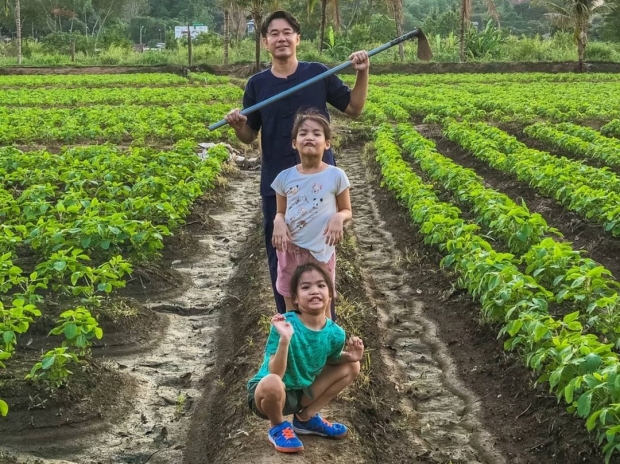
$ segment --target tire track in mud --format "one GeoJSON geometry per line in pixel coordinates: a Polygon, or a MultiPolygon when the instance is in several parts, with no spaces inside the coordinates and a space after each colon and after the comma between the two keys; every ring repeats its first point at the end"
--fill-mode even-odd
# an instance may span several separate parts
{"type": "Polygon", "coordinates": [[[416,296],[420,291],[399,264],[407,258],[395,248],[392,234],[388,231],[374,198],[373,183],[369,177],[359,149],[348,148],[342,151],[337,164],[344,169],[350,179],[353,214],[353,227],[357,240],[363,268],[369,278],[366,284],[376,305],[380,324],[386,338],[381,354],[387,365],[393,368],[392,380],[402,395],[402,406],[406,411],[410,411],[415,423],[410,422],[415,442],[426,448],[429,456],[438,461],[477,463],[506,463],[505,459],[493,445],[493,438],[483,427],[477,418],[477,414],[481,399],[476,397],[462,385],[456,376],[455,369],[444,345],[437,336],[437,326],[422,314],[427,309],[416,296]]]}
{"type": "Polygon", "coordinates": [[[27,442],[15,443],[11,451],[18,451],[18,462],[35,462],[44,464],[58,461],[40,458],[61,459],[80,464],[100,463],[149,464],[178,463],[182,462],[192,415],[204,389],[204,380],[216,366],[216,345],[220,305],[227,296],[225,292],[227,282],[233,272],[237,258],[235,254],[247,237],[259,205],[258,188],[260,174],[256,171],[241,171],[228,179],[228,187],[222,199],[209,215],[217,225],[214,230],[200,231],[193,234],[199,245],[190,260],[174,260],[171,266],[189,282],[182,291],[156,295],[156,299],[145,301],[146,305],[164,317],[162,333],[158,335],[159,341],[149,351],[105,358],[101,361],[133,378],[137,386],[126,414],[118,423],[113,424],[108,421],[79,429],[56,433],[41,440],[29,433],[27,442]]]}

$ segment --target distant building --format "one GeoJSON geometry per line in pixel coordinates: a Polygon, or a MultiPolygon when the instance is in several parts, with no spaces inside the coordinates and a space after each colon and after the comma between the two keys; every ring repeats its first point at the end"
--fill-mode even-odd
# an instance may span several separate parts
{"type": "MultiPolygon", "coordinates": [[[[200,34],[204,33],[208,33],[208,26],[202,25],[196,25],[192,26],[189,26],[189,28],[192,39],[194,39],[200,34]]],[[[188,30],[188,26],[175,26],[175,39],[187,38],[188,30]]]]}
{"type": "Polygon", "coordinates": [[[254,20],[249,20],[246,24],[247,27],[246,32],[248,34],[253,34],[254,32],[255,25],[254,20]]]}

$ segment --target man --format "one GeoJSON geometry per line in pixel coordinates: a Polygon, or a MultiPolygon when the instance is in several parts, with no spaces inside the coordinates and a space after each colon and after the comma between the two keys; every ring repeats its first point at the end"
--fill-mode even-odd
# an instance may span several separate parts
{"type": "MultiPolygon", "coordinates": [[[[279,314],[287,311],[284,300],[274,286],[277,278],[277,255],[272,243],[273,223],[276,213],[276,196],[270,184],[282,170],[295,166],[298,162],[297,154],[293,148],[291,135],[295,114],[302,109],[315,108],[329,118],[327,103],[353,117],[360,116],[367,97],[369,68],[369,58],[366,51],[358,51],[348,57],[357,73],[354,87],[350,89],[337,76],[332,75],[245,117],[237,108],[228,113],[226,120],[235,131],[240,141],[248,144],[253,142],[261,130],[262,165],[260,193],[262,197],[265,241],[274,296],[279,314]]],[[[272,67],[256,74],[250,78],[246,86],[242,105],[246,108],[282,92],[325,72],[328,68],[322,64],[297,61],[296,50],[300,42],[300,26],[295,17],[286,11],[275,11],[267,17],[261,26],[262,43],[272,56],[272,67]]],[[[326,151],[323,159],[327,164],[335,165],[332,149],[326,151]]]]}

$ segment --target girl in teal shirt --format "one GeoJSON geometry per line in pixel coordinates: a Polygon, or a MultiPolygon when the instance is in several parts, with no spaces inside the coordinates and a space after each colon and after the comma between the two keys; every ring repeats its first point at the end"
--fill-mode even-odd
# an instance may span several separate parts
{"type": "Polygon", "coordinates": [[[336,395],[353,382],[359,373],[365,345],[359,337],[352,337],[347,340],[343,329],[326,317],[325,310],[329,307],[333,292],[331,277],[316,263],[308,263],[298,267],[291,280],[291,292],[297,311],[273,315],[271,329],[266,345],[264,361],[259,371],[248,383],[248,403],[253,412],[271,422],[268,438],[277,450],[283,452],[297,452],[303,450],[303,445],[296,434],[312,434],[332,438],[343,438],[348,432],[346,425],[325,421],[319,413],[336,395]],[[285,420],[283,416],[293,414],[292,423],[285,420]]]}

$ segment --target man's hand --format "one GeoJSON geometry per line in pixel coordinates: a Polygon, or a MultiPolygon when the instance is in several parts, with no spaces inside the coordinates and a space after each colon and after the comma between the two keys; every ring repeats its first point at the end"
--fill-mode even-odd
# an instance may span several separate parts
{"type": "Polygon", "coordinates": [[[272,317],[271,322],[274,327],[280,336],[281,340],[285,340],[290,341],[294,333],[294,330],[292,326],[286,319],[283,314],[277,314],[272,317]]]}
{"type": "Polygon", "coordinates": [[[225,117],[225,119],[230,126],[237,131],[243,130],[245,126],[247,121],[247,117],[241,114],[240,110],[237,107],[228,113],[225,117]]]}
{"type": "Polygon", "coordinates": [[[341,362],[357,362],[361,360],[363,356],[364,352],[364,345],[362,339],[358,337],[351,337],[345,342],[345,347],[341,355],[341,362]]]}
{"type": "Polygon", "coordinates": [[[370,65],[369,58],[367,51],[363,50],[352,53],[349,57],[349,59],[352,63],[352,67],[357,71],[367,71],[370,65]]]}

